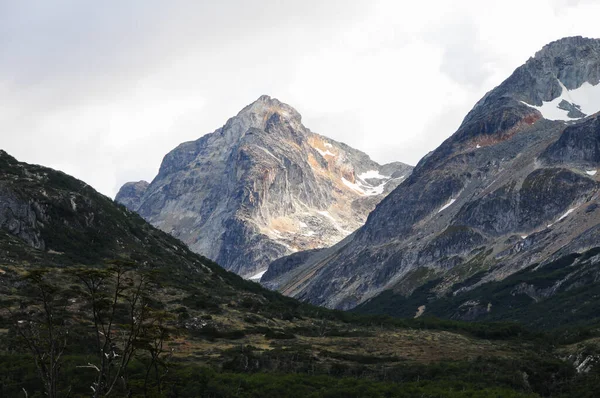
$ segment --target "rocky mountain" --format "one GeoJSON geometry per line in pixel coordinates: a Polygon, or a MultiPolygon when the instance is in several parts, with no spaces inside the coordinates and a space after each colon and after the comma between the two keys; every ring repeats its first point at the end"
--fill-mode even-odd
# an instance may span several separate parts
{"type": "MultiPolygon", "coordinates": [[[[381,202],[369,216],[364,226],[335,246],[292,261],[283,260],[288,266],[273,267],[281,271],[264,275],[263,282],[289,295],[321,305],[343,309],[352,308],[383,292],[400,296],[396,302],[412,306],[406,313],[427,313],[427,303],[441,297],[459,295],[492,281],[499,281],[531,266],[543,267],[564,256],[600,246],[600,205],[598,174],[600,163],[600,40],[572,36],[549,44],[513,72],[507,80],[484,96],[467,115],[458,130],[439,147],[419,162],[412,174],[381,202]],[[423,302],[402,301],[421,287],[420,296],[423,302]]],[[[484,313],[489,302],[482,302],[484,313]]],[[[563,279],[553,281],[561,285],[563,279]]]]}
{"type": "Polygon", "coordinates": [[[165,156],[157,176],[151,183],[141,182],[124,184],[115,199],[137,213],[157,227],[182,240],[194,251],[215,260],[227,269],[246,277],[258,278],[271,261],[294,252],[332,246],[362,225],[368,214],[381,199],[410,174],[412,167],[399,163],[380,165],[370,159],[367,155],[344,144],[314,133],[303,126],[300,114],[290,106],[267,96],[262,96],[231,119],[221,128],[194,141],[183,143],[165,156]]]}
{"type": "Polygon", "coordinates": [[[434,279],[418,287],[409,295],[404,295],[392,290],[388,290],[356,307],[353,311],[370,314],[383,314],[409,318],[419,317],[423,315],[469,321],[519,322],[529,328],[546,331],[556,328],[580,327],[584,325],[596,327],[598,320],[598,308],[600,300],[600,271],[597,266],[600,261],[600,245],[591,249],[562,256],[541,266],[533,264],[501,280],[474,285],[486,275],[485,271],[475,274],[466,281],[453,287],[451,294],[437,295],[433,289],[442,279],[434,279]]]}
{"type": "Polygon", "coordinates": [[[117,381],[110,388],[110,396],[203,397],[271,396],[275,397],[342,396],[388,396],[392,397],[437,396],[448,391],[459,397],[505,396],[510,397],[550,396],[589,388],[593,381],[579,370],[595,371],[596,356],[587,351],[594,343],[593,339],[577,340],[582,346],[563,344],[552,350],[536,345],[539,336],[515,325],[479,324],[422,319],[410,320],[363,316],[311,306],[249,282],[191,251],[181,241],[147,223],[140,216],[95,191],[89,185],[63,173],[40,166],[22,163],[0,150],[0,396],[89,396],[99,389],[109,389],[98,377],[117,381]],[[55,373],[49,373],[47,364],[54,364],[55,373]],[[132,362],[120,359],[133,354],[132,362]]]}

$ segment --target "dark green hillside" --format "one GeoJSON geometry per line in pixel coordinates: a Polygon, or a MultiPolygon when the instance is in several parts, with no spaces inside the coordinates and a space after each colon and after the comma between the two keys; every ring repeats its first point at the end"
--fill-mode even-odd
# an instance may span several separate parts
{"type": "MultiPolygon", "coordinates": [[[[414,316],[418,307],[422,305],[426,305],[425,314],[449,319],[487,321],[515,321],[534,329],[545,330],[568,327],[600,324],[600,290],[598,262],[600,258],[600,248],[596,247],[580,254],[574,253],[542,266],[533,265],[500,281],[484,283],[471,290],[460,292],[460,283],[449,290],[458,293],[439,296],[433,290],[439,281],[433,280],[417,289],[411,295],[406,296],[387,291],[357,308],[356,312],[368,314],[385,314],[393,316],[408,317],[414,316]]],[[[485,277],[485,271],[470,278],[467,284],[472,284],[485,277]]]]}

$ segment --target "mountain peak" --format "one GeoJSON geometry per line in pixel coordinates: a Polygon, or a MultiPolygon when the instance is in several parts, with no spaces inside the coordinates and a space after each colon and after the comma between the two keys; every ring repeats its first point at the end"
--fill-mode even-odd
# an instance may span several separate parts
{"type": "Polygon", "coordinates": [[[517,68],[509,78],[485,95],[465,118],[461,127],[451,140],[461,142],[483,134],[489,136],[501,132],[512,131],[509,135],[515,132],[513,127],[531,124],[541,119],[569,121],[578,120],[595,113],[600,109],[600,84],[600,39],[593,39],[578,36],[564,38],[547,44],[524,64],[517,68]]]}
{"type": "Polygon", "coordinates": [[[265,123],[275,114],[277,114],[285,119],[301,123],[301,116],[299,112],[289,105],[267,95],[261,95],[257,100],[245,107],[238,113],[237,117],[242,117],[250,115],[257,116],[259,120],[265,123]]]}
{"type": "Polygon", "coordinates": [[[600,80],[600,39],[585,38],[580,36],[574,37],[567,37],[550,43],[545,46],[532,57],[525,65],[531,74],[547,83],[547,79],[557,79],[569,90],[576,89],[586,82],[596,86],[600,80]]]}
{"type": "Polygon", "coordinates": [[[245,107],[222,127],[193,141],[181,144],[165,156],[157,177],[148,185],[143,182],[125,184],[116,199],[158,227],[182,239],[191,249],[217,261],[226,268],[248,277],[260,274],[274,259],[299,251],[333,245],[361,226],[369,213],[383,196],[409,175],[413,168],[399,162],[383,166],[371,160],[369,156],[344,144],[312,132],[301,124],[301,115],[292,107],[270,96],[264,95],[245,107]]]}
{"type": "MultiPolygon", "coordinates": [[[[426,294],[419,292],[415,301],[402,299],[415,304],[412,313],[421,305],[429,311],[429,297],[460,291],[467,285],[457,285],[454,292],[451,287],[463,272],[490,272],[472,284],[503,278],[525,266],[544,261],[570,242],[569,254],[587,249],[600,239],[600,212],[593,212],[600,207],[597,203],[599,161],[597,113],[600,109],[600,40],[572,37],[550,43],[516,70],[508,79],[485,95],[468,114],[455,134],[417,165],[410,177],[381,201],[370,214],[365,225],[341,243],[306,259],[292,258],[293,272],[277,275],[277,286],[282,292],[318,304],[347,310],[385,290],[396,291],[407,294],[429,282],[438,284],[426,294]]],[[[482,313],[488,314],[491,308],[485,308],[482,313]]]]}
{"type": "Polygon", "coordinates": [[[548,57],[555,57],[561,55],[565,55],[565,53],[586,53],[590,51],[590,49],[596,50],[600,50],[600,39],[590,38],[579,36],[573,36],[569,37],[565,37],[546,44],[542,49],[536,52],[533,58],[538,59],[548,57]]]}
{"type": "MultiPolygon", "coordinates": [[[[268,95],[264,95],[266,94],[262,95],[254,102],[260,102],[258,101],[266,102],[271,101],[274,99],[268,95]]],[[[276,98],[275,100],[277,101],[276,98]]]]}
{"type": "Polygon", "coordinates": [[[134,182],[128,182],[123,185],[120,189],[115,198],[115,200],[124,205],[128,208],[131,209],[139,207],[140,203],[140,199],[150,184],[147,181],[142,180],[134,182]]]}

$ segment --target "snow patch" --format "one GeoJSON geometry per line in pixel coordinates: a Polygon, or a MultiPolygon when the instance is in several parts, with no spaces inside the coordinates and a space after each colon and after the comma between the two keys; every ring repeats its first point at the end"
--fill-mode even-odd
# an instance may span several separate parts
{"type": "Polygon", "coordinates": [[[568,210],[566,210],[568,211],[564,213],[557,221],[558,222],[562,220],[572,213],[576,208],[572,208],[568,210]]]}
{"type": "Polygon", "coordinates": [[[369,170],[357,176],[360,179],[364,181],[366,179],[389,179],[392,177],[380,174],[379,171],[375,170],[369,170]]]}
{"type": "Polygon", "coordinates": [[[324,151],[320,150],[319,148],[315,148],[323,157],[328,155],[333,157],[337,155],[333,153],[328,150],[324,151]]]}
{"type": "Polygon", "coordinates": [[[373,196],[382,194],[384,190],[385,186],[389,181],[390,180],[387,180],[380,184],[376,186],[373,186],[363,181],[357,180],[357,184],[354,184],[357,186],[362,190],[364,195],[367,196],[373,196]]]}
{"type": "Polygon", "coordinates": [[[521,235],[521,239],[523,239],[523,240],[527,238],[529,236],[527,235],[521,235]]]}
{"type": "Polygon", "coordinates": [[[572,118],[568,116],[569,111],[558,108],[558,106],[563,100],[580,107],[581,112],[587,115],[594,114],[600,110],[600,83],[594,86],[587,82],[583,83],[579,88],[572,90],[568,90],[559,80],[562,90],[561,95],[557,98],[548,102],[543,102],[542,106],[537,106],[521,101],[524,104],[540,111],[543,117],[549,120],[557,120],[568,121],[579,120],[583,118],[572,118]]]}
{"type": "Polygon", "coordinates": [[[547,228],[551,228],[554,224],[559,222],[564,219],[577,209],[577,207],[573,208],[570,208],[553,223],[548,224],[547,227],[547,228]]]}
{"type": "Polygon", "coordinates": [[[439,209],[437,213],[439,213],[451,206],[456,200],[457,199],[452,199],[447,203],[443,206],[443,207],[439,209]]]}
{"type": "Polygon", "coordinates": [[[597,171],[598,170],[587,170],[586,173],[587,174],[591,176],[592,176],[596,175],[597,171]]]}
{"type": "Polygon", "coordinates": [[[314,231],[310,230],[309,231],[305,232],[307,233],[301,234],[306,237],[310,237],[316,235],[316,233],[314,231]]]}
{"type": "Polygon", "coordinates": [[[476,149],[480,149],[481,147],[482,146],[478,144],[477,146],[476,144],[476,149]]]}
{"type": "Polygon", "coordinates": [[[249,280],[256,281],[258,282],[266,272],[267,271],[266,269],[250,277],[249,280]]]}
{"type": "Polygon", "coordinates": [[[333,145],[329,143],[324,143],[324,146],[327,148],[333,148],[333,145]]]}
{"type": "MultiPolygon", "coordinates": [[[[391,180],[392,180],[391,176],[382,175],[378,170],[369,170],[365,172],[357,175],[357,185],[363,192],[364,190],[364,195],[369,196],[379,195],[383,193],[385,185],[391,180]],[[374,186],[365,181],[368,179],[372,179],[385,180],[385,181],[378,185],[374,186]]],[[[405,177],[402,176],[394,179],[401,179],[405,177]]]]}
{"type": "Polygon", "coordinates": [[[385,183],[384,183],[374,187],[367,191],[365,193],[366,196],[373,196],[382,194],[384,190],[384,188],[387,182],[385,183]]]}
{"type": "Polygon", "coordinates": [[[422,305],[417,308],[417,311],[414,317],[415,318],[420,318],[418,317],[422,316],[426,309],[426,305],[422,305]]]}

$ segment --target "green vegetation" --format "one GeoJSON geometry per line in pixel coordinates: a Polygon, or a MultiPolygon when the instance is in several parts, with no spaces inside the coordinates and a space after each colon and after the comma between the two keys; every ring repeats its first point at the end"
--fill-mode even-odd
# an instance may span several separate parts
{"type": "MultiPolygon", "coordinates": [[[[209,397],[250,396],[380,396],[384,397],[423,396],[556,396],[596,381],[589,374],[579,376],[570,362],[559,359],[543,334],[529,332],[517,323],[470,323],[429,318],[401,319],[384,316],[369,316],[314,307],[272,293],[272,301],[241,295],[215,313],[210,305],[184,306],[189,298],[155,282],[155,275],[128,263],[116,262],[103,269],[75,268],[53,272],[34,270],[21,279],[24,302],[14,303],[2,324],[6,327],[0,348],[0,391],[7,396],[20,396],[25,388],[29,396],[65,396],[69,391],[72,396],[205,396],[209,397]],[[40,377],[40,365],[56,347],[60,351],[59,371],[51,377],[40,377]],[[295,305],[284,306],[291,300],[295,305]]],[[[583,334],[571,340],[579,341],[590,336],[583,334]]]]}
{"type": "MultiPolygon", "coordinates": [[[[435,288],[442,279],[433,280],[417,289],[409,296],[398,294],[390,290],[383,293],[372,300],[356,308],[356,312],[368,314],[384,314],[403,317],[414,316],[417,307],[426,304],[426,314],[443,318],[503,322],[518,322],[528,328],[546,331],[555,329],[593,326],[600,323],[600,284],[595,282],[597,272],[594,259],[600,252],[600,248],[593,248],[581,254],[573,253],[541,267],[535,264],[498,282],[488,282],[468,291],[454,295],[437,296],[435,288]]],[[[453,292],[464,286],[479,280],[484,276],[484,272],[480,272],[468,280],[455,285],[449,291],[453,292]]]]}
{"type": "MultiPolygon", "coordinates": [[[[436,381],[423,378],[419,381],[408,381],[399,383],[394,381],[380,381],[364,378],[329,375],[313,375],[301,373],[246,373],[219,371],[210,368],[191,365],[173,367],[166,383],[168,389],[164,396],[181,397],[334,397],[456,397],[536,397],[536,393],[525,391],[517,391],[508,387],[479,387],[476,383],[454,380],[450,377],[439,377],[436,381]]],[[[37,381],[32,373],[26,371],[28,363],[17,357],[0,357],[0,394],[11,397],[24,396],[22,390],[15,385],[23,383],[31,387],[35,386],[37,381]]],[[[85,384],[85,374],[74,365],[80,358],[68,358],[68,377],[72,383],[71,396],[89,396],[90,389],[85,384]]],[[[129,378],[131,389],[125,393],[133,397],[144,396],[140,385],[143,381],[143,373],[135,363],[129,378]]],[[[162,396],[152,387],[145,396],[162,396]]],[[[42,395],[30,392],[29,397],[41,397],[42,395]]]]}

